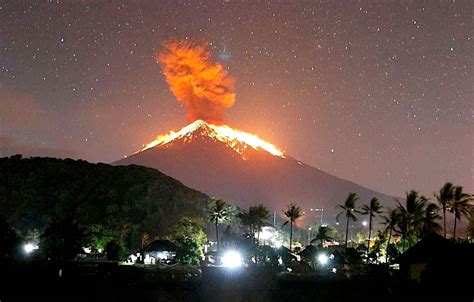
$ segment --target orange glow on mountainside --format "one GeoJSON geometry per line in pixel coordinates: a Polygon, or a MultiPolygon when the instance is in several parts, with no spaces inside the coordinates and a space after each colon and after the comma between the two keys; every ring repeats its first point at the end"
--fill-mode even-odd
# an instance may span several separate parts
{"type": "Polygon", "coordinates": [[[226,125],[217,125],[200,120],[197,120],[192,123],[184,127],[178,131],[171,131],[168,133],[163,135],[159,135],[155,140],[149,143],[142,149],[135,153],[138,153],[157,146],[165,145],[179,139],[191,139],[195,130],[202,129],[200,135],[204,135],[221,142],[224,143],[238,153],[245,159],[244,152],[250,147],[256,150],[262,149],[275,156],[286,158],[283,152],[271,143],[267,142],[255,135],[232,128],[226,125]]]}

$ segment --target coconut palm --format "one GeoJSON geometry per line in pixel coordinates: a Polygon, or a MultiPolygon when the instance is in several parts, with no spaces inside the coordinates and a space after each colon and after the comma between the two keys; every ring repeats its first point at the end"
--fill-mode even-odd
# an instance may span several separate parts
{"type": "Polygon", "coordinates": [[[405,247],[405,243],[408,243],[409,248],[418,238],[421,233],[423,225],[423,220],[425,211],[425,207],[428,200],[427,198],[419,194],[417,191],[412,190],[406,193],[406,197],[405,206],[398,201],[397,200],[398,205],[397,208],[399,212],[399,218],[396,225],[395,231],[401,235],[403,247],[405,247]]]}
{"type": "Polygon", "coordinates": [[[397,224],[399,219],[400,213],[397,208],[396,209],[392,209],[388,211],[387,216],[383,216],[384,221],[383,224],[386,225],[386,229],[385,229],[388,233],[389,234],[387,243],[387,247],[389,245],[391,240],[394,228],[397,224]]]}
{"type": "Polygon", "coordinates": [[[375,197],[373,197],[368,205],[363,205],[362,209],[361,214],[365,215],[369,215],[369,231],[368,240],[367,253],[369,253],[371,236],[372,228],[372,219],[377,215],[381,214],[382,212],[382,207],[380,204],[379,200],[375,197]]]}
{"type": "Polygon", "coordinates": [[[318,241],[320,242],[320,246],[323,247],[324,242],[331,241],[332,241],[335,239],[330,236],[331,229],[327,226],[321,225],[320,227],[319,225],[318,231],[315,237],[311,242],[312,243],[316,241],[318,241]]]}
{"type": "Polygon", "coordinates": [[[266,220],[268,220],[270,216],[270,213],[266,207],[261,204],[260,205],[252,207],[249,208],[249,214],[257,232],[257,243],[259,244],[260,233],[262,228],[262,227],[266,225],[266,220]]]}
{"type": "Polygon", "coordinates": [[[440,189],[439,194],[434,194],[438,202],[442,209],[443,217],[443,230],[444,236],[446,239],[446,212],[448,208],[454,197],[454,191],[455,187],[452,183],[448,182],[440,189]]]}
{"type": "Polygon", "coordinates": [[[429,234],[434,232],[437,233],[441,230],[441,227],[437,221],[442,217],[437,213],[439,212],[439,208],[436,204],[432,203],[430,203],[426,206],[423,221],[423,225],[421,234],[423,238],[424,237],[429,234]]]}
{"type": "Polygon", "coordinates": [[[223,221],[227,219],[229,214],[228,206],[225,201],[218,199],[219,200],[215,200],[214,204],[209,212],[210,216],[210,221],[215,223],[215,227],[216,233],[217,247],[218,251],[220,250],[219,237],[218,228],[218,224],[223,221]]]}
{"type": "Polygon", "coordinates": [[[467,230],[468,234],[471,238],[474,237],[474,209],[471,209],[470,217],[469,218],[469,222],[467,230]]]}
{"type": "Polygon", "coordinates": [[[254,233],[253,228],[253,222],[251,217],[249,211],[242,210],[244,211],[240,211],[237,215],[238,220],[239,219],[242,226],[245,227],[245,228],[247,232],[250,236],[253,236],[254,233]]]}
{"type": "Polygon", "coordinates": [[[343,205],[338,205],[342,210],[341,212],[337,214],[336,219],[337,220],[338,220],[340,215],[344,214],[346,217],[346,225],[345,246],[345,251],[347,251],[348,239],[349,224],[350,220],[354,221],[358,221],[354,213],[358,213],[360,212],[355,209],[355,205],[356,201],[360,198],[358,198],[356,193],[349,193],[349,194],[345,201],[343,205]]]}
{"type": "Polygon", "coordinates": [[[457,221],[462,219],[462,217],[469,217],[470,212],[472,208],[471,201],[474,200],[474,196],[471,194],[463,192],[463,186],[456,186],[455,188],[453,201],[450,210],[455,215],[453,235],[453,239],[456,240],[456,233],[457,221]]]}
{"type": "Polygon", "coordinates": [[[288,205],[287,209],[288,210],[284,211],[284,215],[290,220],[285,221],[284,225],[290,224],[290,253],[292,250],[292,241],[293,229],[293,225],[298,219],[302,217],[302,213],[300,207],[293,203],[292,204],[288,205]]]}

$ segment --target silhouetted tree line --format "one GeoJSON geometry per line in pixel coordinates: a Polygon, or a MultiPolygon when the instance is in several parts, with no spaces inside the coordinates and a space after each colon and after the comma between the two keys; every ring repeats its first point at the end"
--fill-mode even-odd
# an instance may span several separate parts
{"type": "MultiPolygon", "coordinates": [[[[9,158],[0,158],[0,205],[5,223],[21,233],[33,229],[40,230],[42,248],[51,253],[59,260],[73,257],[81,246],[91,246],[97,249],[105,249],[108,244],[110,250],[118,249],[117,244],[128,250],[139,249],[144,234],[152,238],[171,234],[173,225],[184,215],[206,217],[210,200],[208,196],[190,188],[154,169],[138,166],[113,166],[105,164],[93,164],[80,160],[44,158],[33,158],[25,159],[20,156],[13,156],[9,158]]],[[[9,227],[4,227],[7,240],[12,240],[8,234],[9,227]]]]}

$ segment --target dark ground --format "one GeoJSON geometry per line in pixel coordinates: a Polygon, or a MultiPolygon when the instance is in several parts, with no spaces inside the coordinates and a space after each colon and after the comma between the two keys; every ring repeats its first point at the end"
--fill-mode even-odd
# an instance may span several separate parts
{"type": "Polygon", "coordinates": [[[450,288],[426,286],[398,281],[398,277],[385,271],[370,271],[363,277],[353,277],[349,279],[332,275],[322,276],[303,276],[276,272],[274,269],[262,267],[249,268],[231,271],[230,269],[202,267],[202,274],[196,274],[197,270],[193,271],[176,269],[171,270],[167,269],[161,270],[132,266],[119,266],[115,263],[89,264],[72,264],[63,269],[63,277],[58,277],[58,267],[39,263],[26,263],[19,265],[2,265],[1,273],[0,302],[15,301],[187,301],[332,301],[472,301],[471,290],[457,292],[458,297],[452,298],[450,288]]]}

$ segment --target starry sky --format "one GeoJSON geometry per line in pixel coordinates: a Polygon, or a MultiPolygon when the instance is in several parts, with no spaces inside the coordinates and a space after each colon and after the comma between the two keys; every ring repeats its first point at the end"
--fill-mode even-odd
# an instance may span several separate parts
{"type": "Polygon", "coordinates": [[[171,39],[185,39],[207,41],[215,60],[224,65],[236,80],[236,103],[227,112],[226,120],[230,125],[263,137],[298,159],[332,174],[385,193],[401,196],[412,187],[429,196],[447,181],[464,186],[467,191],[473,192],[473,96],[472,1],[178,1],[163,1],[0,1],[0,157],[20,152],[25,154],[81,158],[91,161],[112,162],[139,149],[157,135],[186,125],[185,107],[174,99],[154,58],[164,42],[171,39]]]}

